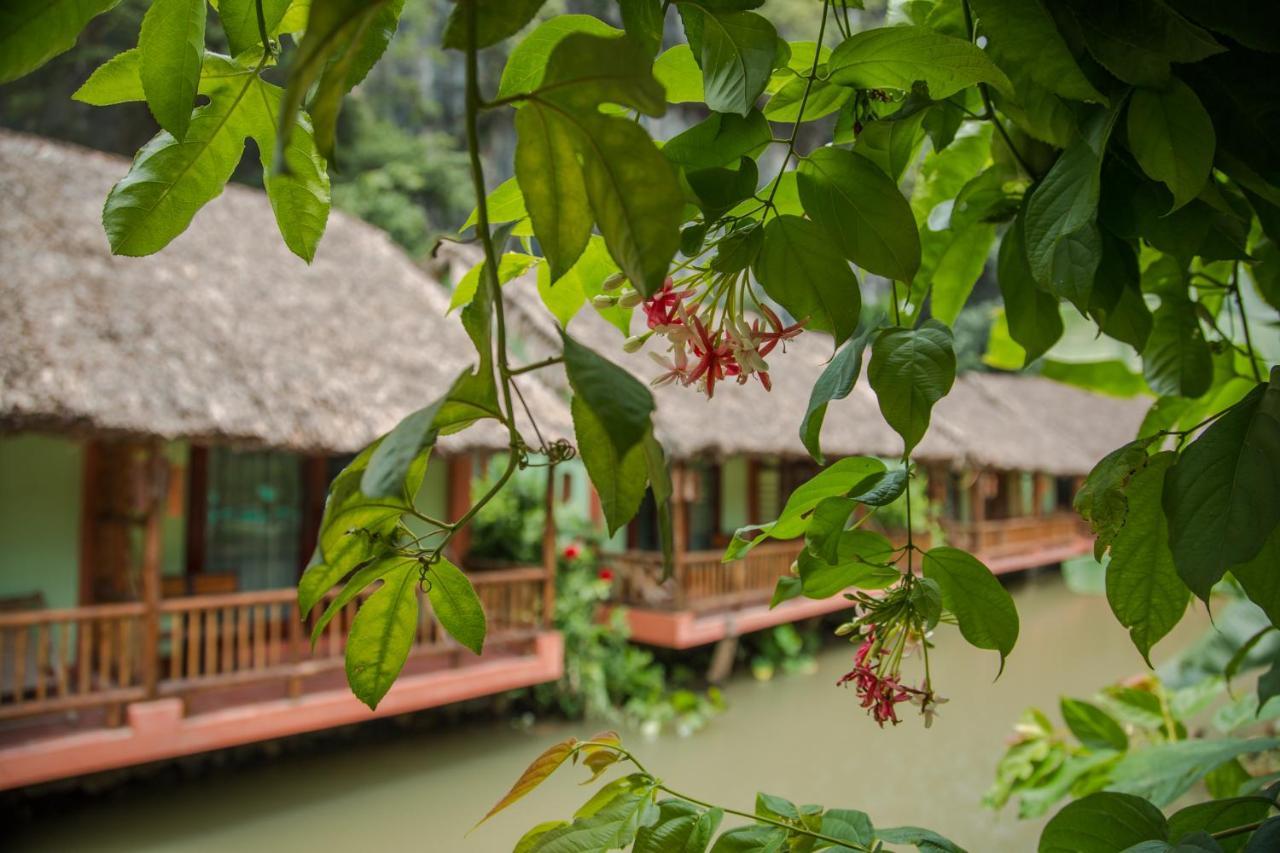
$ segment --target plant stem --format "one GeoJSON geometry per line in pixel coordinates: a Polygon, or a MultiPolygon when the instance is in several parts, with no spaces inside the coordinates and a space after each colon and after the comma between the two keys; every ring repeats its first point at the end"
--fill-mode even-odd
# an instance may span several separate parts
{"type": "MultiPolygon", "coordinates": [[[[985,115],[993,124],[1014,157],[1029,177],[1034,179],[1038,176],[1014,144],[1011,138],[997,117],[990,95],[987,83],[978,83],[978,89],[986,111],[985,115]]],[[[966,28],[971,42],[975,41],[975,28],[971,10],[969,0],[962,0],[962,5],[966,28]]]]}
{"type": "Polygon", "coordinates": [[[659,782],[657,788],[676,798],[707,809],[717,808],[726,813],[746,818],[755,822],[766,824],[834,845],[838,847],[870,852],[870,848],[852,841],[838,839],[791,824],[764,816],[728,807],[714,805],[675,790],[659,782]]]}
{"type": "Polygon", "coordinates": [[[1235,262],[1233,266],[1230,287],[1234,294],[1243,329],[1247,352],[1252,372],[1257,383],[1264,381],[1258,366],[1258,361],[1253,344],[1249,324],[1239,283],[1239,263],[1235,262]]]}
{"type": "Polygon", "coordinates": [[[509,376],[517,376],[522,374],[558,364],[563,362],[563,356],[555,356],[536,362],[510,369],[509,376]]]}
{"type": "Polygon", "coordinates": [[[786,171],[795,148],[807,103],[817,71],[824,38],[830,4],[830,0],[824,0],[822,17],[815,48],[815,55],[806,82],[792,131],[786,142],[787,147],[780,169],[772,183],[766,202],[766,210],[762,220],[767,217],[769,210],[773,209],[773,201],[781,180],[786,171]]]}

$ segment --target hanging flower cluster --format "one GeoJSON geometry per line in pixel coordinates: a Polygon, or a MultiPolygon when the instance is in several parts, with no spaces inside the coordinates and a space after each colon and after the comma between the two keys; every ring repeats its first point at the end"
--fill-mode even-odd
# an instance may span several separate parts
{"type": "Polygon", "coordinates": [[[853,685],[862,706],[882,728],[886,723],[899,724],[898,705],[904,702],[918,707],[927,729],[938,714],[938,706],[948,701],[933,691],[928,666],[928,640],[924,630],[925,621],[914,605],[909,582],[890,591],[880,599],[858,593],[857,597],[864,615],[838,628],[837,634],[851,635],[851,641],[861,641],[854,656],[854,667],[837,681],[837,686],[853,685]],[[903,683],[902,662],[918,648],[923,654],[925,672],[923,681],[918,687],[903,683]]]}
{"type": "MultiPolygon", "coordinates": [[[[717,383],[732,379],[743,385],[754,375],[767,391],[773,388],[766,356],[802,332],[805,320],[787,326],[767,304],[757,303],[760,316],[748,320],[741,312],[745,294],[742,278],[713,279],[707,287],[699,289],[696,285],[702,280],[696,277],[677,283],[669,276],[660,290],[651,297],[638,302],[647,320],[648,331],[627,340],[626,350],[637,351],[653,336],[663,338],[668,345],[666,353],[651,352],[650,356],[663,370],[651,382],[656,386],[675,383],[695,387],[712,398],[717,383]]],[[[624,305],[637,299],[639,294],[627,294],[618,301],[624,305]]]]}

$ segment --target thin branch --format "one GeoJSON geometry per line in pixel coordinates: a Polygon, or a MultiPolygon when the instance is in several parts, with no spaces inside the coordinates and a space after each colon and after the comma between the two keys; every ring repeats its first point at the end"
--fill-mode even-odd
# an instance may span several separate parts
{"type": "Polygon", "coordinates": [[[1258,365],[1258,361],[1252,340],[1248,320],[1240,287],[1239,276],[1239,262],[1234,262],[1232,269],[1232,274],[1230,287],[1234,294],[1243,329],[1250,366],[1256,381],[1261,383],[1263,379],[1258,365]]]}
{"type": "MultiPolygon", "coordinates": [[[[1014,144],[1011,138],[996,115],[987,84],[979,82],[978,87],[986,112],[986,116],[993,124],[1014,157],[1027,174],[1034,179],[1038,176],[1014,144]]],[[[965,22],[970,41],[975,41],[975,28],[971,10],[969,0],[962,0],[962,5],[965,22]]]]}
{"type": "Polygon", "coordinates": [[[514,377],[525,373],[541,369],[558,364],[563,362],[563,356],[555,356],[543,360],[518,367],[512,368],[508,371],[509,375],[514,377]]]}
{"type": "Polygon", "coordinates": [[[783,176],[794,153],[796,143],[813,83],[816,77],[824,39],[830,4],[830,0],[824,0],[822,17],[815,48],[815,55],[806,82],[792,131],[786,143],[787,147],[780,169],[772,183],[769,194],[765,202],[766,210],[764,216],[768,216],[768,210],[774,208],[773,201],[783,176]]]}

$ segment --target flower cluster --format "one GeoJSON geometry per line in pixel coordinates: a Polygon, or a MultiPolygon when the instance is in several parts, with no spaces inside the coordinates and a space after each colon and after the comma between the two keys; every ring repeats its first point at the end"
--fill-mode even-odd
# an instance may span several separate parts
{"type": "Polygon", "coordinates": [[[919,688],[903,684],[900,667],[907,632],[902,632],[897,643],[885,643],[879,635],[879,628],[874,624],[870,624],[855,655],[853,668],[837,681],[837,686],[853,685],[862,705],[882,728],[888,721],[896,726],[901,722],[896,708],[902,701],[917,706],[924,717],[925,727],[929,728],[937,714],[937,707],[947,701],[932,690],[928,676],[919,688]]]}
{"type": "Polygon", "coordinates": [[[766,358],[777,346],[797,336],[803,331],[804,321],[786,326],[768,305],[759,305],[763,319],[755,318],[750,322],[728,310],[721,312],[716,326],[714,306],[704,308],[692,299],[698,291],[691,289],[678,289],[673,279],[668,278],[659,292],[640,304],[647,320],[649,331],[628,341],[628,349],[639,349],[653,334],[665,338],[669,345],[667,354],[649,353],[664,371],[651,382],[656,386],[674,383],[696,387],[712,398],[717,383],[731,378],[744,385],[753,374],[768,391],[773,387],[766,358]]]}

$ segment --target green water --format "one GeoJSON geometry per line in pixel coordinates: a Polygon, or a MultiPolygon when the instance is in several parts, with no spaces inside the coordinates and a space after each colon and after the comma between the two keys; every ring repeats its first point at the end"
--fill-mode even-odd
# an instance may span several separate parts
{"type": "MultiPolygon", "coordinates": [[[[1022,635],[1001,679],[992,685],[997,659],[966,647],[952,629],[944,629],[937,655],[931,655],[936,687],[951,700],[932,729],[926,731],[914,716],[895,729],[880,730],[858,709],[853,693],[833,687],[852,655],[840,647],[822,653],[817,673],[758,683],[744,677],[726,687],[729,709],[702,732],[687,738],[630,736],[632,749],[674,789],[750,810],[757,788],[804,802],[867,810],[880,825],[913,823],[937,829],[974,852],[1034,850],[1041,824],[982,809],[979,801],[1016,716],[1030,703],[1055,712],[1059,695],[1088,696],[1096,687],[1138,671],[1143,664],[1101,599],[1075,596],[1052,574],[1015,585],[1014,593],[1022,619],[1022,635]]],[[[369,744],[337,744],[179,783],[126,786],[109,794],[68,800],[57,814],[0,829],[0,848],[27,851],[416,851],[507,852],[522,832],[537,822],[567,816],[587,795],[574,768],[467,836],[467,830],[503,792],[527,762],[551,742],[570,735],[589,736],[598,726],[546,723],[524,730],[491,722],[403,734],[369,744]]],[[[1167,653],[1196,635],[1204,621],[1190,619],[1160,648],[1167,653]]]]}

